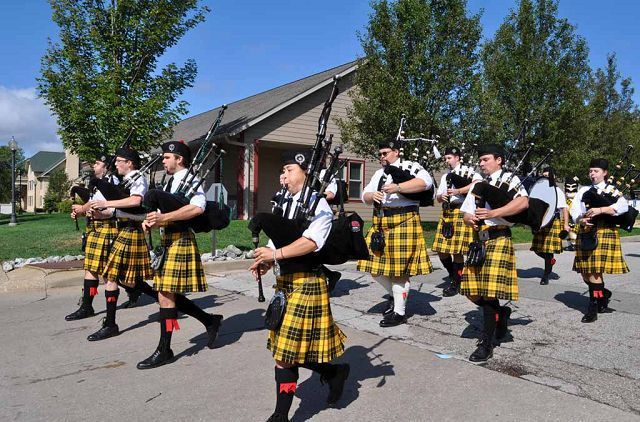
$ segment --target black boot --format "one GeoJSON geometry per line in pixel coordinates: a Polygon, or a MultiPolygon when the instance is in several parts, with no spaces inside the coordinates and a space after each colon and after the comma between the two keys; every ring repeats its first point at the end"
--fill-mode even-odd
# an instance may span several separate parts
{"type": "Polygon", "coordinates": [[[392,312],[392,313],[385,316],[383,320],[380,321],[379,325],[384,328],[389,327],[391,327],[403,324],[407,322],[406,316],[405,315],[401,315],[395,312],[392,312]]]}
{"type": "Polygon", "coordinates": [[[126,309],[135,307],[143,291],[139,287],[139,283],[144,283],[144,281],[137,281],[135,286],[133,288],[125,286],[123,286],[128,296],[128,300],[121,304],[121,308],[126,309]]]}
{"type": "Polygon", "coordinates": [[[287,416],[277,413],[273,413],[266,422],[289,422],[289,420],[287,416]]]}
{"type": "Polygon", "coordinates": [[[173,360],[174,356],[173,352],[170,347],[172,334],[173,331],[179,329],[177,322],[177,310],[174,308],[160,308],[160,322],[161,334],[159,343],[153,354],[146,359],[137,364],[137,369],[150,369],[158,367],[171,362],[173,360]]]}
{"type": "Polygon", "coordinates": [[[459,294],[461,281],[461,277],[464,264],[462,263],[453,262],[452,267],[452,272],[451,281],[449,286],[443,290],[443,297],[451,297],[459,294]]]}
{"type": "Polygon", "coordinates": [[[582,317],[581,322],[585,323],[589,323],[593,322],[597,320],[598,308],[598,301],[595,299],[591,299],[589,303],[589,305],[586,314],[582,317]]]}
{"type": "Polygon", "coordinates": [[[549,283],[549,276],[548,274],[544,274],[540,281],[540,285],[548,285],[549,283]]]}
{"type": "Polygon", "coordinates": [[[108,326],[107,319],[108,318],[104,318],[102,327],[96,332],[88,336],[87,339],[89,341],[97,341],[109,338],[115,336],[119,334],[119,328],[117,324],[109,325],[108,326]]]}
{"type": "Polygon", "coordinates": [[[386,309],[383,311],[382,315],[385,317],[392,314],[394,311],[394,301],[392,296],[389,300],[388,300],[386,309]]]}
{"type": "Polygon", "coordinates": [[[218,333],[223,317],[222,315],[212,314],[211,317],[211,321],[206,327],[208,338],[207,347],[211,349],[215,348],[214,344],[216,339],[217,339],[218,333]]]}
{"type": "Polygon", "coordinates": [[[98,280],[88,279],[84,280],[83,294],[80,305],[80,308],[74,312],[64,317],[66,321],[78,320],[90,317],[95,315],[94,308],[93,310],[92,304],[94,296],[97,295],[98,280]]]}
{"type": "Polygon", "coordinates": [[[488,335],[483,333],[481,337],[478,341],[476,350],[470,355],[469,360],[472,362],[484,362],[493,356],[493,348],[492,339],[488,335]]]}

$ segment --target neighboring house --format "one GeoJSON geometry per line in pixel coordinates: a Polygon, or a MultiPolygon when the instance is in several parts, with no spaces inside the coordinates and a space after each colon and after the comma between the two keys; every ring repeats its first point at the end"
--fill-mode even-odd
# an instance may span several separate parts
{"type": "MultiPolygon", "coordinates": [[[[213,183],[222,183],[227,191],[230,205],[236,207],[238,219],[247,219],[259,212],[271,211],[270,199],[279,188],[279,178],[282,151],[303,147],[310,147],[315,143],[319,116],[332,88],[334,74],[341,77],[339,84],[340,92],[333,104],[331,116],[327,129],[327,134],[334,134],[333,146],[342,145],[341,133],[335,122],[335,118],[345,118],[347,109],[352,103],[349,92],[354,89],[354,76],[358,64],[354,61],[241,100],[228,105],[221,125],[213,140],[226,151],[220,169],[209,174],[205,189],[213,183]]],[[[361,203],[360,194],[376,170],[380,167],[378,163],[345,151],[342,158],[350,158],[343,176],[349,187],[349,199],[345,207],[351,211],[356,211],[365,219],[371,219],[372,207],[361,203]]],[[[218,115],[219,107],[184,120],[174,127],[172,140],[186,140],[195,151],[218,115]]],[[[423,217],[433,220],[438,214],[438,209],[431,207],[424,210],[423,217]]],[[[376,151],[378,146],[372,145],[372,151],[376,151]]]]}
{"type": "Polygon", "coordinates": [[[78,178],[80,163],[77,156],[67,152],[60,152],[40,151],[25,161],[26,173],[26,191],[24,205],[25,211],[32,212],[44,208],[44,197],[47,191],[51,173],[57,170],[62,170],[66,172],[70,180],[78,178]]]}

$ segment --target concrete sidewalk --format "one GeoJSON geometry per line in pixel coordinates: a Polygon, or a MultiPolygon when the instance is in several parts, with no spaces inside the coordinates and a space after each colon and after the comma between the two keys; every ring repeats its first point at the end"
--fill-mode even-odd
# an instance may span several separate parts
{"type": "MultiPolygon", "coordinates": [[[[176,363],[148,371],[138,371],[134,365],[152,352],[158,340],[157,305],[148,302],[143,306],[118,312],[118,322],[122,333],[117,337],[96,343],[86,342],[86,336],[99,328],[101,315],[83,321],[65,322],[64,315],[76,307],[78,288],[58,288],[45,295],[33,292],[0,295],[0,310],[3,365],[0,371],[0,420],[80,421],[85,420],[177,421],[211,420],[218,421],[262,421],[271,414],[274,404],[273,363],[265,346],[266,332],[261,328],[264,305],[245,295],[215,288],[205,295],[192,295],[198,304],[226,317],[215,350],[206,349],[202,325],[190,318],[180,319],[181,330],[174,334],[173,349],[177,356],[176,363]]],[[[337,304],[334,313],[349,337],[347,351],[341,360],[351,363],[352,371],[339,409],[326,409],[323,404],[327,391],[316,376],[303,369],[291,414],[294,421],[313,420],[323,421],[352,420],[453,421],[457,420],[540,421],[640,420],[637,415],[535,383],[445,356],[441,358],[419,346],[350,328],[347,322],[357,316],[354,310],[337,304]]],[[[243,283],[235,277],[226,277],[227,282],[243,283]]],[[[97,312],[105,309],[97,300],[97,312]]]]}

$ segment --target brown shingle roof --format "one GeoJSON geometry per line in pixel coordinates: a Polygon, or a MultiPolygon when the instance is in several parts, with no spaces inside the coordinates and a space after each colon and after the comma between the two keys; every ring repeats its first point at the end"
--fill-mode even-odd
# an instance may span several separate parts
{"type": "MultiPolygon", "coordinates": [[[[262,116],[267,115],[298,96],[321,85],[330,81],[334,75],[346,73],[356,66],[357,61],[353,61],[310,76],[275,88],[229,104],[224,116],[221,126],[214,137],[219,137],[224,135],[233,136],[241,132],[251,125],[251,123],[262,116]]],[[[206,133],[217,116],[220,106],[214,109],[183,120],[174,127],[172,140],[178,140],[183,139],[188,142],[204,137],[206,133]]]]}

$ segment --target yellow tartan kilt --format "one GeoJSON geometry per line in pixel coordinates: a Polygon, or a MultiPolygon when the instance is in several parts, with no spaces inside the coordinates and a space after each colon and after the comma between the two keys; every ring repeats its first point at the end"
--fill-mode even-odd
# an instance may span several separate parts
{"type": "Polygon", "coordinates": [[[150,264],[150,259],[148,247],[142,230],[137,228],[125,227],[119,233],[113,245],[103,272],[103,276],[110,281],[117,281],[124,285],[133,287],[137,279],[145,280],[151,278],[153,274],[150,264]]]}
{"type": "MultiPolygon", "coordinates": [[[[580,248],[580,237],[576,242],[576,253],[573,265],[573,270],[579,273],[590,274],[599,273],[616,274],[623,274],[630,271],[624,259],[621,248],[619,228],[598,224],[596,226],[598,243],[596,249],[589,251],[582,251],[580,248]]],[[[581,225],[579,231],[585,229],[581,225]]]]}
{"type": "Polygon", "coordinates": [[[299,364],[313,362],[320,363],[329,362],[343,354],[346,336],[334,321],[331,311],[325,277],[313,273],[294,273],[277,278],[277,288],[284,291],[287,296],[285,312],[281,326],[276,330],[270,331],[267,347],[272,353],[275,360],[293,364],[299,364]]]}
{"type": "Polygon", "coordinates": [[[463,214],[458,208],[447,212],[442,212],[436,231],[434,241],[431,249],[435,252],[446,254],[465,254],[468,250],[468,246],[473,240],[473,229],[465,224],[463,220],[463,214]],[[453,223],[454,230],[452,238],[446,239],[442,234],[442,226],[444,222],[449,223],[453,223]]]}
{"type": "Polygon", "coordinates": [[[178,293],[199,292],[203,292],[207,290],[206,278],[204,273],[200,255],[197,245],[194,233],[190,231],[185,231],[165,234],[161,241],[162,246],[167,248],[164,262],[161,268],[157,270],[154,276],[154,290],[159,291],[178,293]]]}
{"type": "Polygon", "coordinates": [[[552,224],[539,230],[534,236],[532,242],[531,250],[536,252],[557,254],[562,252],[562,241],[559,236],[563,226],[561,219],[555,217],[552,224]]]}
{"type": "Polygon", "coordinates": [[[479,267],[465,266],[462,277],[460,293],[463,295],[474,296],[479,296],[507,300],[518,300],[518,284],[515,254],[511,237],[500,237],[485,242],[486,250],[486,258],[483,266],[479,267]]]}
{"type": "Polygon", "coordinates": [[[428,274],[432,272],[433,268],[428,256],[419,214],[414,212],[379,218],[374,215],[372,225],[367,234],[366,240],[367,244],[371,245],[371,237],[377,230],[380,220],[385,240],[385,247],[382,253],[375,253],[370,250],[369,260],[359,260],[357,264],[357,270],[375,275],[383,275],[395,277],[408,275],[410,276],[428,274]]]}
{"type": "Polygon", "coordinates": [[[117,238],[118,234],[117,226],[115,220],[93,220],[87,224],[86,231],[87,235],[85,251],[84,266],[84,270],[92,272],[102,274],[108,259],[112,242],[117,238]]]}

